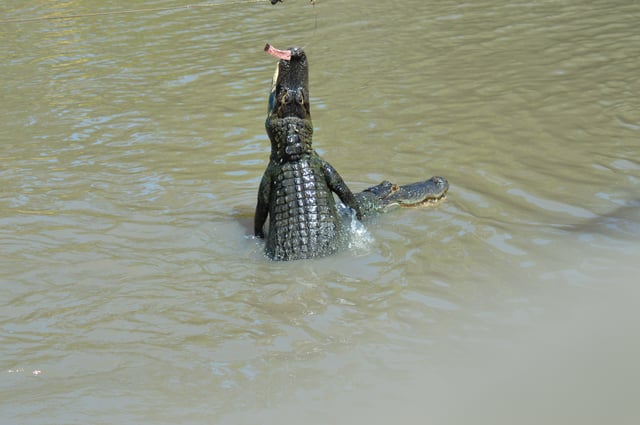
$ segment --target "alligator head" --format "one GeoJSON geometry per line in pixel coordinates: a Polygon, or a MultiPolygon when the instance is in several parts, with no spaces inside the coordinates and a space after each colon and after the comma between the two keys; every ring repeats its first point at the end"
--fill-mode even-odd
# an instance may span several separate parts
{"type": "Polygon", "coordinates": [[[311,152],[311,141],[313,130],[310,111],[308,81],[308,62],[303,49],[295,47],[285,50],[279,50],[267,44],[264,51],[279,59],[273,78],[271,92],[269,98],[268,114],[265,126],[272,145],[272,159],[281,162],[297,158],[302,154],[311,152]]]}
{"type": "Polygon", "coordinates": [[[367,216],[386,211],[396,206],[409,207],[416,207],[436,204],[444,198],[449,188],[449,184],[447,180],[439,176],[435,176],[427,180],[401,186],[390,182],[386,180],[377,185],[355,194],[358,203],[363,216],[367,216]]]}
{"type": "Polygon", "coordinates": [[[278,63],[273,77],[271,93],[269,101],[269,114],[280,118],[291,117],[297,117],[303,119],[310,119],[309,91],[308,86],[308,64],[305,52],[300,48],[294,47],[287,50],[278,50],[268,44],[265,47],[265,51],[280,59],[278,63]]]}

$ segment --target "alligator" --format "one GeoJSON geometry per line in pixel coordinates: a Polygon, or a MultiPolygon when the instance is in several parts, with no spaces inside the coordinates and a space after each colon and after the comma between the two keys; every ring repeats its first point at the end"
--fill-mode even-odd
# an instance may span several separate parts
{"type": "Polygon", "coordinates": [[[345,206],[353,210],[358,221],[396,206],[413,206],[436,202],[444,197],[448,189],[447,179],[435,176],[425,181],[400,186],[387,181],[354,194],[337,171],[317,154],[312,147],[313,129],[310,112],[307,57],[302,48],[294,47],[282,51],[266,44],[265,51],[279,59],[272,83],[265,128],[271,143],[271,152],[269,162],[260,183],[254,221],[254,232],[256,237],[265,238],[264,226],[268,216],[269,222],[265,248],[266,255],[273,260],[286,260],[305,259],[329,255],[346,246],[349,238],[349,231],[338,210],[334,193],[345,206]]]}

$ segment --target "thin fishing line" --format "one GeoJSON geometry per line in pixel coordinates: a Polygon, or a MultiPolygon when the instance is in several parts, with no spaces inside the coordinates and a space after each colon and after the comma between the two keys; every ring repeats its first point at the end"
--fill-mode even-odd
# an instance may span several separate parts
{"type": "Polygon", "coordinates": [[[314,25],[313,34],[312,32],[311,40],[302,47],[304,51],[308,45],[310,45],[315,38],[318,26],[318,13],[316,7],[315,9],[316,0],[311,0],[311,4],[314,10],[314,25]]]}
{"type": "Polygon", "coordinates": [[[51,16],[28,18],[21,18],[0,20],[0,24],[23,23],[54,20],[75,19],[103,16],[142,13],[168,11],[185,10],[199,8],[222,6],[226,6],[244,4],[266,2],[270,0],[237,0],[233,1],[226,1],[223,3],[203,3],[179,6],[150,8],[132,9],[117,11],[98,12],[57,16],[51,16]]]}

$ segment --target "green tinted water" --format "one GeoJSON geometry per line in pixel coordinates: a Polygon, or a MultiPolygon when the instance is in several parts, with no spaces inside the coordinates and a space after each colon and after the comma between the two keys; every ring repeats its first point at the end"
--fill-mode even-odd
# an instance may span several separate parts
{"type": "MultiPolygon", "coordinates": [[[[346,423],[483,423],[632,423],[638,415],[629,383],[637,380],[638,320],[634,299],[640,231],[639,82],[640,8],[635,1],[598,2],[394,2],[290,0],[272,7],[268,2],[214,2],[211,7],[0,24],[0,117],[0,279],[4,293],[0,299],[0,417],[13,424],[105,423],[346,423]],[[274,60],[261,51],[266,41],[279,48],[303,45],[309,58],[315,147],[356,191],[387,178],[402,184],[442,174],[452,184],[447,201],[433,209],[396,211],[367,223],[373,242],[352,251],[313,261],[274,264],[262,256],[263,243],[250,237],[257,187],[268,158],[269,144],[263,126],[274,60]]],[[[131,1],[9,1],[0,6],[0,20],[130,10],[131,1]]],[[[136,8],[168,7],[176,4],[152,0],[135,3],[136,8]]]]}

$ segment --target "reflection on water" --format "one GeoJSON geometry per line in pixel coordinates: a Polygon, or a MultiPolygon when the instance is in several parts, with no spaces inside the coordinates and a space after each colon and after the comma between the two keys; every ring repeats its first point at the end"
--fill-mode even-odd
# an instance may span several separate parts
{"type": "MultiPolygon", "coordinates": [[[[637,69],[640,8],[631,0],[585,6],[578,2],[477,3],[355,2],[236,3],[207,8],[0,25],[2,86],[0,229],[1,268],[0,335],[4,353],[0,384],[0,411],[9,423],[328,423],[424,423],[427,417],[436,423],[529,423],[631,423],[639,416],[632,399],[638,353],[634,280],[640,247],[638,132],[640,128],[637,69]],[[262,242],[250,236],[257,189],[270,146],[263,127],[273,60],[261,51],[266,40],[280,47],[304,44],[309,58],[315,147],[357,191],[388,178],[401,184],[441,174],[452,183],[447,200],[433,209],[401,209],[368,221],[357,247],[329,258],[276,264],[264,259],[262,242]]],[[[125,2],[3,2],[3,18],[64,15],[130,8],[125,2]]],[[[165,6],[165,2],[147,0],[140,7],[165,6]]]]}

